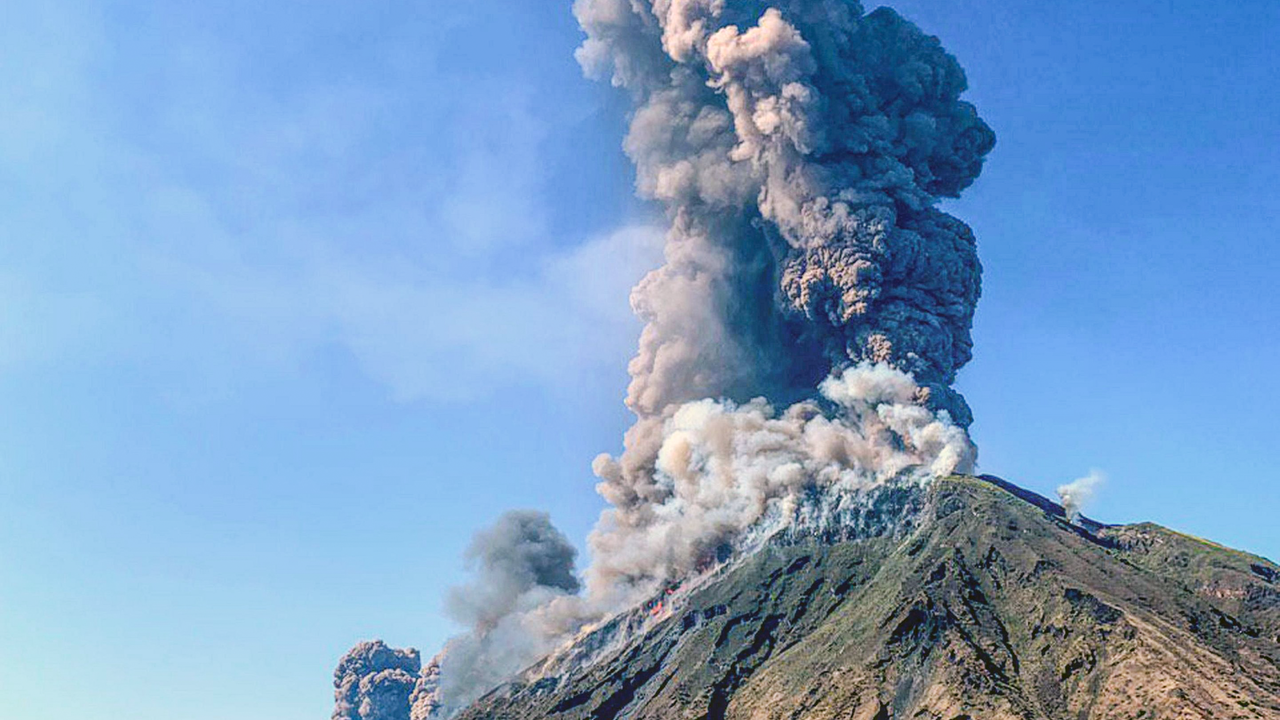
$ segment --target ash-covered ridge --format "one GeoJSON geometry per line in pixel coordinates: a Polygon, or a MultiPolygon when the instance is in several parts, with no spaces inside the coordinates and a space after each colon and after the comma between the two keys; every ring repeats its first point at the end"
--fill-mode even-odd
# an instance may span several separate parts
{"type": "MultiPolygon", "coordinates": [[[[448,706],[450,692],[443,684],[442,663],[460,663],[465,670],[491,672],[490,689],[515,678],[516,686],[535,685],[543,690],[559,687],[597,663],[612,657],[686,609],[695,594],[733,574],[758,552],[801,546],[832,545],[890,537],[900,539],[914,531],[930,497],[925,484],[913,481],[885,484],[845,497],[838,507],[831,505],[834,496],[815,492],[803,500],[797,513],[807,519],[764,534],[763,525],[749,552],[729,548],[695,574],[668,585],[632,607],[586,627],[559,648],[542,651],[546,654],[530,665],[510,665],[537,654],[515,653],[513,657],[471,657],[475,653],[506,646],[486,633],[472,633],[453,639],[464,647],[449,647],[423,665],[417,649],[392,649],[379,640],[359,644],[341,660],[334,679],[336,707],[332,720],[427,720],[457,714],[466,708],[448,706]]],[[[518,603],[524,594],[553,591],[545,578],[563,578],[564,561],[571,560],[572,550],[541,513],[516,512],[505,515],[492,528],[477,535],[466,555],[482,563],[481,574],[504,572],[503,580],[485,585],[506,587],[505,601],[469,596],[469,587],[457,588],[450,598],[458,616],[482,613],[499,602],[518,603]],[[544,572],[540,581],[517,557],[536,558],[535,565],[544,572]]],[[[489,613],[492,619],[510,622],[515,613],[489,613]]]]}
{"type": "MultiPolygon", "coordinates": [[[[680,717],[719,720],[879,720],[896,718],[1022,720],[1108,720],[1147,718],[1268,720],[1280,716],[1280,565],[1148,523],[1105,525],[999,478],[954,476],[923,485],[882,489],[863,507],[861,530],[840,536],[788,534],[597,626],[456,713],[461,720],[669,720],[680,717]]],[[[359,716],[364,720],[404,720],[412,712],[405,702],[396,714],[359,716]]]]}
{"type": "Polygon", "coordinates": [[[995,478],[955,477],[937,481],[924,490],[924,504],[905,530],[829,544],[817,538],[769,546],[718,574],[659,615],[644,631],[591,663],[559,666],[556,673],[532,672],[484,697],[457,716],[464,720],[670,720],[678,717],[717,720],[860,720],[981,718],[985,720],[1266,719],[1280,717],[1280,565],[1147,523],[1111,526],[1085,519],[1075,524],[1061,506],[995,478]]]}

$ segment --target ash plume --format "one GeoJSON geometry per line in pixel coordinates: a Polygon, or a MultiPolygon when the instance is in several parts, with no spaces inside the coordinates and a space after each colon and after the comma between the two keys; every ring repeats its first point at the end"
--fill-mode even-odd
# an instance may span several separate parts
{"type": "Polygon", "coordinates": [[[958,99],[967,86],[962,68],[936,41],[885,7],[864,17],[859,3],[830,0],[752,1],[706,0],[578,0],[574,10],[589,37],[578,52],[585,69],[630,90],[637,104],[625,147],[637,166],[639,193],[665,205],[672,220],[665,265],[636,287],[632,303],[648,322],[632,372],[629,405],[644,418],[682,401],[711,396],[784,398],[805,395],[828,373],[863,361],[886,362],[911,374],[927,392],[929,403],[966,427],[971,415],[962,398],[948,387],[971,354],[970,326],[981,282],[973,235],[963,223],[933,207],[941,197],[955,197],[976,178],[995,137],[970,104],[958,99]]]}
{"type": "MultiPolygon", "coordinates": [[[[825,378],[889,367],[912,383],[910,397],[895,396],[892,407],[928,409],[938,423],[964,429],[972,419],[966,402],[950,385],[971,355],[971,326],[982,274],[973,234],[963,222],[935,208],[939,198],[955,197],[977,178],[995,135],[961,96],[967,85],[962,67],[937,41],[886,7],[865,15],[858,2],[832,0],[577,0],[573,9],[588,37],[577,54],[586,71],[628,90],[637,105],[624,146],[636,165],[638,193],[663,204],[671,221],[664,264],[633,289],[632,305],[646,323],[631,371],[628,404],[637,416],[620,457],[598,459],[599,491],[611,505],[591,541],[595,561],[587,576],[594,592],[597,586],[641,585],[667,569],[661,560],[617,573],[616,548],[632,549],[669,527],[667,510],[681,499],[678,487],[662,470],[660,458],[685,404],[700,401],[799,403],[797,413],[824,399],[818,388],[825,378]]],[[[837,424],[862,432],[846,407],[828,407],[837,424]]],[[[699,507],[696,513],[720,522],[718,508],[699,507]]]]}
{"type": "Polygon", "coordinates": [[[971,323],[980,292],[981,269],[971,229],[936,206],[941,199],[958,197],[978,176],[996,137],[967,101],[965,72],[938,41],[885,7],[868,14],[853,0],[575,0],[574,12],[587,37],[577,53],[585,72],[626,90],[636,104],[623,147],[636,166],[638,194],[663,206],[670,223],[662,265],[632,289],[632,307],[645,323],[630,372],[627,403],[636,416],[619,456],[601,455],[592,465],[607,507],[588,540],[592,556],[580,593],[570,546],[542,515],[512,514],[479,538],[470,553],[480,568],[475,582],[451,597],[451,613],[471,628],[428,664],[413,694],[413,720],[446,716],[580,633],[657,594],[672,595],[709,567],[742,556],[779,532],[831,528],[852,518],[874,489],[972,470],[976,453],[965,430],[973,419],[964,398],[952,388],[957,372],[972,357],[971,323]]]}

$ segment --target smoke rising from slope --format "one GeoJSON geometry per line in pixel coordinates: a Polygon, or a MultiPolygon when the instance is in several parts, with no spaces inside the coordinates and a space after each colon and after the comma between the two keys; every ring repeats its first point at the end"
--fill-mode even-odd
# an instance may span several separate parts
{"type": "Polygon", "coordinates": [[[1091,503],[1097,491],[1107,478],[1101,471],[1094,469],[1088,475],[1058,487],[1056,491],[1067,518],[1074,522],[1080,517],[1085,507],[1091,503]]]}
{"type": "Polygon", "coordinates": [[[580,595],[569,545],[542,515],[513,514],[479,537],[470,555],[480,562],[477,582],[452,596],[452,613],[470,627],[427,666],[414,692],[414,720],[446,716],[587,627],[743,552],[783,530],[840,526],[873,488],[972,470],[975,451],[968,438],[969,407],[951,385],[971,354],[970,330],[982,276],[973,234],[963,222],[937,209],[938,199],[958,196],[978,175],[995,136],[961,95],[967,87],[963,69],[937,42],[888,8],[865,14],[855,0],[576,0],[573,10],[587,36],[577,55],[585,70],[627,90],[636,102],[624,148],[636,165],[638,193],[663,205],[670,221],[662,265],[633,289],[631,306],[646,323],[630,371],[627,403],[636,416],[620,455],[596,458],[597,489],[609,505],[589,539],[592,557],[580,595]]]}
{"type": "MultiPolygon", "coordinates": [[[[605,511],[590,538],[594,561],[587,569],[588,591],[581,596],[573,571],[574,550],[543,514],[527,511],[508,513],[491,529],[479,533],[467,554],[478,566],[476,580],[450,594],[451,615],[470,626],[429,663],[414,694],[414,720],[448,716],[573,637],[584,627],[655,595],[723,559],[748,553],[781,531],[838,527],[865,509],[866,491],[889,482],[922,482],[931,477],[972,471],[975,452],[964,430],[919,402],[920,387],[908,375],[887,365],[863,364],[822,381],[817,399],[798,402],[779,411],[761,397],[745,403],[707,399],[682,404],[662,423],[660,447],[650,476],[652,500],[640,511],[624,515],[612,508],[605,511]]],[[[621,472],[620,461],[602,454],[593,465],[607,489],[609,477],[621,472]]]]}
{"type": "Polygon", "coordinates": [[[450,592],[447,606],[451,616],[468,628],[466,632],[451,639],[441,654],[429,664],[433,676],[415,690],[415,706],[435,710],[437,706],[455,709],[471,701],[552,648],[549,643],[576,629],[580,621],[571,616],[563,618],[555,612],[556,600],[569,598],[580,589],[574,566],[577,551],[545,513],[525,510],[507,512],[491,527],[476,534],[465,554],[475,573],[473,581],[450,592]]]}
{"type": "Polygon", "coordinates": [[[491,527],[475,535],[465,554],[466,559],[477,571],[477,577],[469,585],[452,590],[448,600],[450,614],[459,621],[481,630],[490,629],[533,596],[558,595],[577,592],[579,584],[574,574],[574,564],[577,552],[568,539],[552,525],[547,514],[535,511],[512,511],[505,514],[491,527]]]}
{"type": "MultiPolygon", "coordinates": [[[[799,402],[779,411],[761,397],[743,404],[706,399],[681,405],[665,420],[647,494],[651,499],[631,514],[608,508],[590,539],[594,561],[587,571],[592,596],[632,596],[653,593],[660,584],[678,580],[722,553],[749,551],[751,543],[796,526],[824,527],[838,522],[844,509],[859,502],[860,492],[890,481],[972,471],[975,453],[964,430],[915,401],[920,389],[907,374],[886,365],[862,364],[822,382],[819,399],[799,402]]],[[[593,465],[606,492],[623,471],[620,461],[603,455],[593,465]]]]}

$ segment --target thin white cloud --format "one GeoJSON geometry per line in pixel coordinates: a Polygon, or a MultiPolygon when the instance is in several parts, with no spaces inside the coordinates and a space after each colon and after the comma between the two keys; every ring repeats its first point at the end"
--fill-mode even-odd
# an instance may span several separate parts
{"type": "Polygon", "coordinates": [[[621,367],[633,348],[638,325],[628,312],[628,289],[661,259],[661,234],[649,228],[632,227],[596,238],[574,249],[535,260],[539,266],[531,279],[508,281],[492,277],[445,277],[406,273],[400,277],[350,271],[349,267],[327,267],[315,286],[326,302],[342,342],[351,349],[370,375],[389,385],[399,399],[434,398],[466,398],[515,381],[535,380],[549,385],[572,386],[583,371],[595,367],[621,367]],[[607,266],[594,265],[603,257],[609,258],[607,266]]]}
{"type": "Polygon", "coordinates": [[[275,356],[301,355],[334,343],[347,349],[368,376],[384,384],[395,398],[402,401],[425,399],[467,400],[515,383],[533,383],[571,388],[587,370],[622,366],[633,349],[638,326],[628,307],[628,289],[661,259],[661,233],[652,228],[637,225],[597,237],[567,251],[531,258],[533,272],[509,280],[496,273],[444,273],[417,266],[401,257],[398,261],[318,254],[306,260],[303,269],[270,274],[249,266],[219,268],[168,266],[166,274],[186,277],[193,299],[213,309],[227,327],[252,330],[251,343],[260,348],[273,344],[275,356]]]}
{"type": "Polygon", "coordinates": [[[622,367],[633,350],[637,326],[628,309],[629,288],[661,259],[658,231],[638,224],[567,243],[549,235],[541,181],[547,169],[540,148],[549,131],[535,95],[501,78],[481,78],[466,92],[439,92],[425,114],[417,115],[395,88],[373,89],[343,79],[266,93],[217,39],[195,37],[158,66],[162,81],[144,108],[132,105],[135,95],[109,86],[108,30],[90,17],[78,25],[59,15],[46,18],[51,36],[82,50],[70,62],[62,50],[36,40],[0,49],[4,65],[26,67],[23,83],[8,88],[23,103],[0,111],[0,135],[22,140],[0,144],[0,155],[23,172],[24,203],[0,216],[0,234],[13,239],[0,281],[0,362],[9,369],[49,362],[130,364],[172,383],[205,384],[210,374],[225,378],[303,362],[312,354],[345,347],[360,370],[401,400],[474,398],[515,382],[572,386],[585,370],[622,367]]]}

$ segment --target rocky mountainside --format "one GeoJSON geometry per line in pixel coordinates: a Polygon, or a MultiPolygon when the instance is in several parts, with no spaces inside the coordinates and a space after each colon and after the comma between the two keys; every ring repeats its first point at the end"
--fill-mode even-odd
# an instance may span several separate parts
{"type": "Polygon", "coordinates": [[[491,693],[460,715],[467,720],[749,719],[878,720],[893,718],[956,720],[1139,718],[1280,718],[1280,569],[1272,562],[1150,524],[1108,526],[1083,519],[1070,523],[1058,505],[995,478],[956,477],[934,482],[924,493],[921,511],[900,531],[836,542],[811,538],[775,545],[725,570],[672,606],[652,609],[658,617],[632,640],[588,665],[550,663],[491,693]]]}

